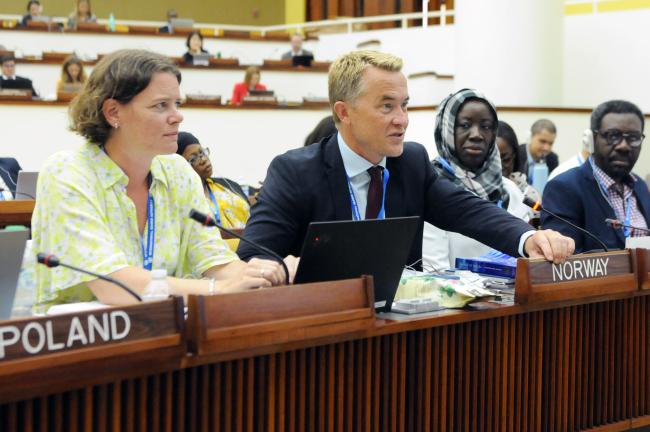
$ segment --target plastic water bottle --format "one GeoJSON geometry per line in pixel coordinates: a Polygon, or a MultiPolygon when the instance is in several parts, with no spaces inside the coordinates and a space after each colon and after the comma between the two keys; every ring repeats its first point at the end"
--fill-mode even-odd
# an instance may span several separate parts
{"type": "Polygon", "coordinates": [[[116,24],[114,14],[112,13],[110,13],[108,21],[108,28],[110,32],[115,32],[116,28],[116,24]]]}
{"type": "Polygon", "coordinates": [[[164,269],[155,269],[151,271],[151,280],[147,286],[146,286],[142,297],[144,301],[159,301],[167,299],[170,293],[169,286],[166,279],[167,275],[167,271],[164,269]]]}
{"type": "Polygon", "coordinates": [[[540,162],[535,162],[533,169],[533,174],[532,185],[541,195],[548,180],[549,172],[547,164],[543,160],[540,162]]]}

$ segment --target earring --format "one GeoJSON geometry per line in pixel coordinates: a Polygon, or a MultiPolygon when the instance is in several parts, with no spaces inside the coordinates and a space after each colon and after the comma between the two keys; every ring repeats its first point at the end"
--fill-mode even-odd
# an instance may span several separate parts
{"type": "Polygon", "coordinates": [[[119,128],[119,124],[117,121],[114,125],[114,128],[117,129],[119,128]]]}

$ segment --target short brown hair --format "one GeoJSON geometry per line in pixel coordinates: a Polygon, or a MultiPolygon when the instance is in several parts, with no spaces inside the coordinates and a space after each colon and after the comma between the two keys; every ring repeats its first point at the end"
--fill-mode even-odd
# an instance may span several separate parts
{"type": "Polygon", "coordinates": [[[167,58],[159,54],[144,50],[127,49],[114,52],[101,59],[93,70],[79,94],[72,102],[69,108],[69,114],[71,123],[70,128],[95,144],[104,144],[108,138],[111,128],[104,116],[102,110],[104,102],[109,99],[113,99],[122,104],[127,104],[148,86],[153,76],[157,73],[169,73],[175,75],[180,85],[181,75],[178,67],[167,58]]]}
{"type": "Polygon", "coordinates": [[[354,101],[362,92],[362,83],[361,79],[366,68],[370,67],[374,67],[391,72],[400,72],[403,65],[402,59],[391,54],[367,50],[361,50],[348,53],[337,58],[330,67],[328,75],[328,86],[329,100],[335,122],[339,124],[340,120],[334,110],[334,104],[338,101],[354,101]]]}

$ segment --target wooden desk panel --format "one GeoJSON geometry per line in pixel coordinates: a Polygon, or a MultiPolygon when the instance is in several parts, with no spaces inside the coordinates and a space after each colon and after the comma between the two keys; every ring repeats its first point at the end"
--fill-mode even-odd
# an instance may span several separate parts
{"type": "Polygon", "coordinates": [[[365,337],[318,346],[309,346],[220,362],[193,365],[184,368],[0,406],[0,430],[28,430],[38,426],[46,430],[137,430],[148,425],[154,430],[224,430],[350,431],[375,430],[399,431],[460,430],[584,430],[604,427],[608,430],[622,430],[650,422],[650,296],[638,293],[582,304],[556,305],[534,310],[512,305],[487,312],[460,312],[412,321],[380,321],[365,337]]]}
{"type": "Polygon", "coordinates": [[[13,224],[18,225],[30,225],[32,213],[35,205],[35,200],[12,200],[10,201],[0,201],[0,227],[13,224]]]}

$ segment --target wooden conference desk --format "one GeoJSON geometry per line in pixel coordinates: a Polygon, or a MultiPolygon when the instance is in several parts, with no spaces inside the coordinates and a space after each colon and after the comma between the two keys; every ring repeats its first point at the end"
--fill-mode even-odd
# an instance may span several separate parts
{"type": "MultiPolygon", "coordinates": [[[[621,430],[650,423],[650,291],[639,290],[584,300],[574,300],[539,306],[504,305],[477,311],[444,311],[417,318],[396,320],[379,316],[365,329],[311,337],[295,342],[273,342],[231,353],[178,355],[177,362],[152,350],[148,361],[152,369],[143,368],[142,352],[133,359],[125,355],[118,369],[114,361],[95,359],[96,377],[89,376],[88,369],[80,369],[78,374],[68,370],[64,380],[45,364],[39,366],[40,385],[32,390],[33,381],[16,381],[8,387],[13,375],[0,365],[0,430],[104,431],[161,430],[169,431],[246,430],[329,431],[496,430],[621,430]]],[[[257,334],[258,340],[265,341],[264,334],[257,334]]]]}

